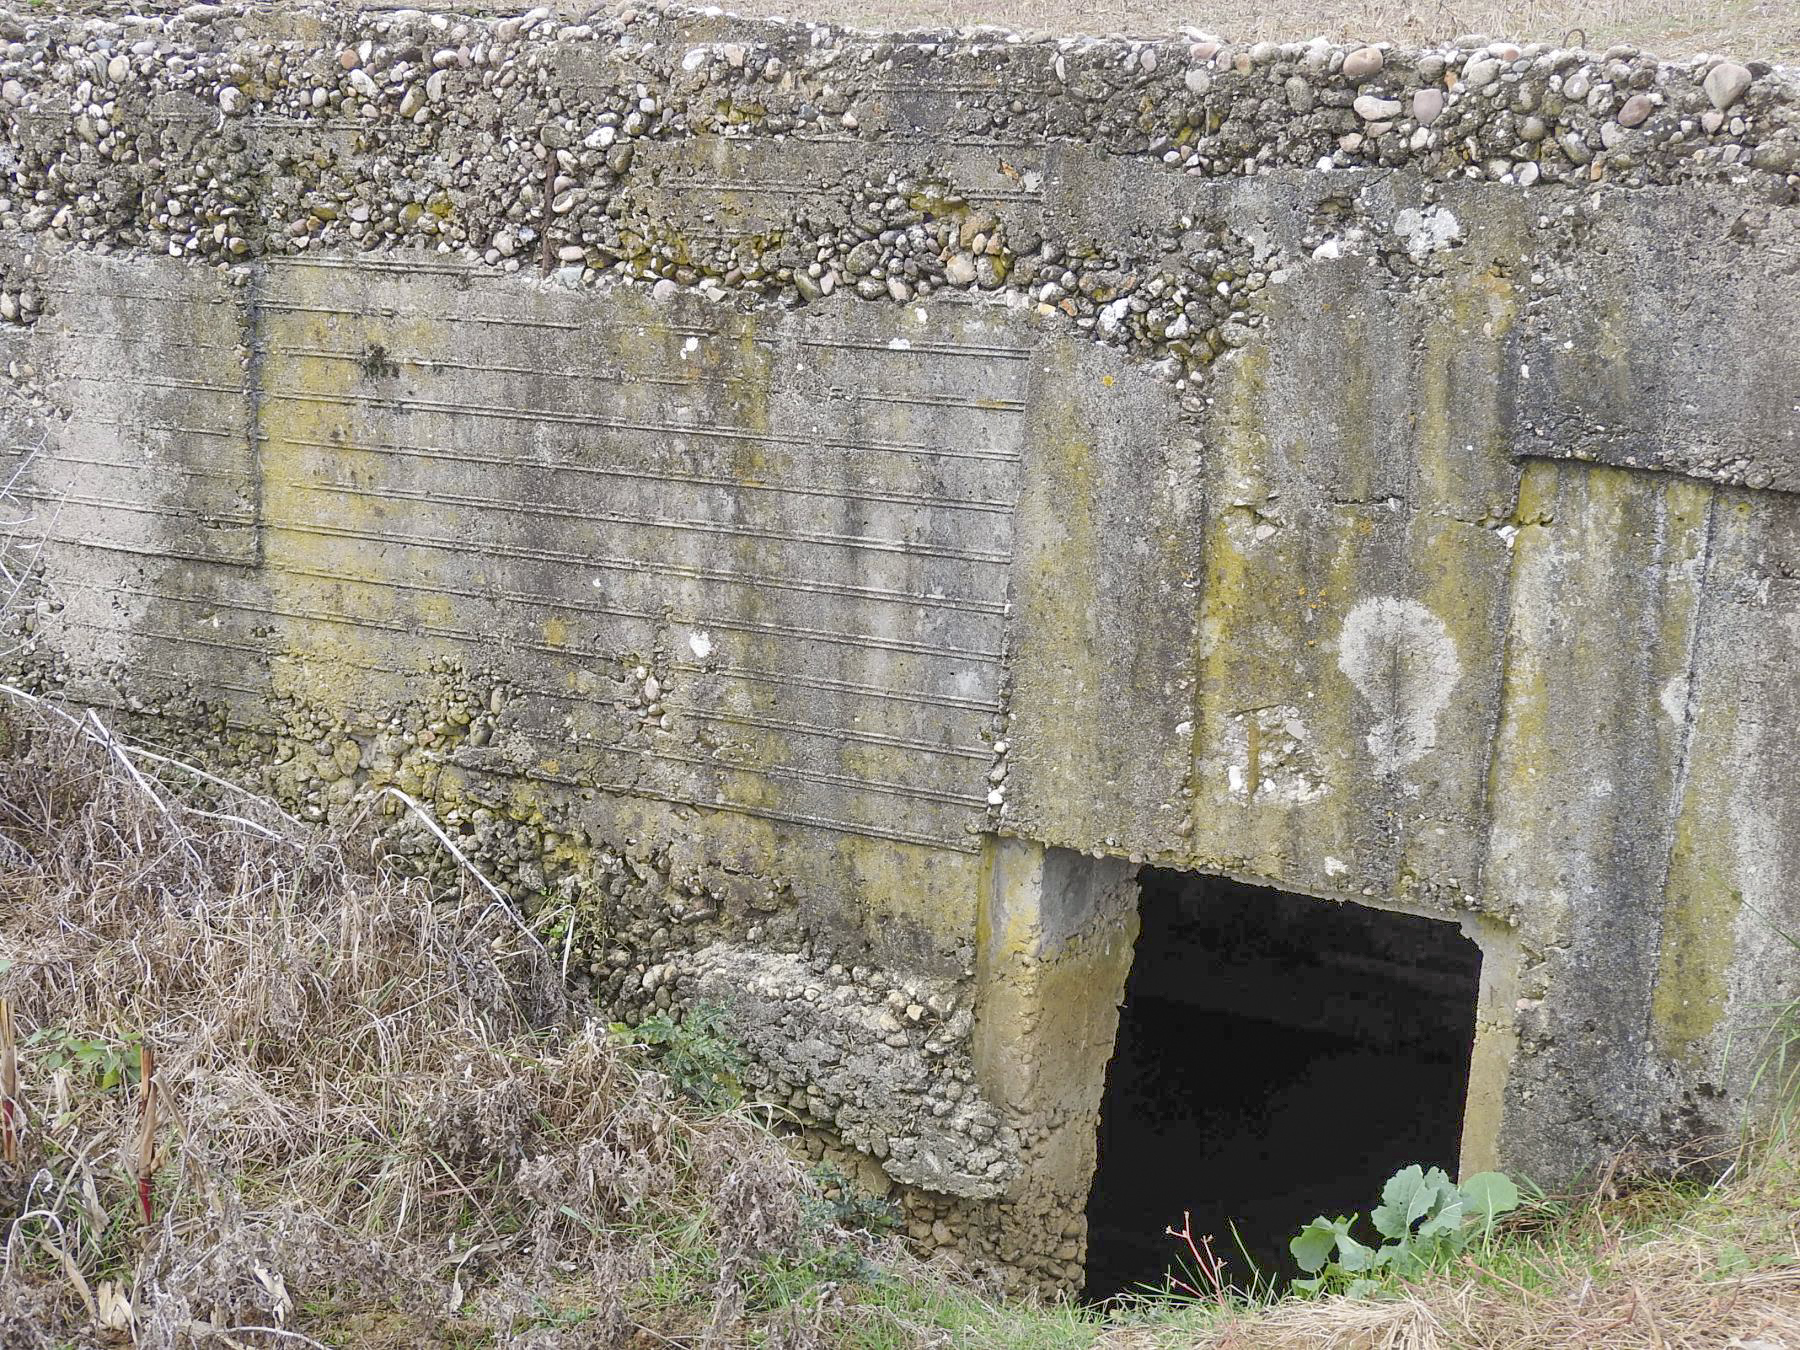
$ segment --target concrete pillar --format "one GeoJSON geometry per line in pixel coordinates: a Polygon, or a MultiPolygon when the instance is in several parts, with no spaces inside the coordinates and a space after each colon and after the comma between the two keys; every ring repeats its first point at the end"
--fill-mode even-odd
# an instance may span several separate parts
{"type": "Polygon", "coordinates": [[[1509,1082],[1519,1049],[1518,1014],[1521,955],[1518,935],[1513,928],[1491,917],[1473,914],[1462,917],[1462,932],[1480,948],[1482,957],[1475,1032],[1465,1104],[1460,1160],[1461,1175],[1507,1168],[1508,1162],[1502,1147],[1502,1131],[1510,1093],[1509,1082]]]}
{"type": "Polygon", "coordinates": [[[1118,1024],[1118,1013],[1139,927],[1135,866],[1018,840],[996,839],[990,847],[976,961],[979,987],[974,1038],[975,1066],[984,1094],[1004,1111],[1020,1137],[1023,1170],[1008,1196],[997,1207],[997,1257],[1042,1291],[1065,1292],[1080,1288],[1086,1244],[1085,1207],[1094,1170],[1096,1126],[1118,1024]]]}

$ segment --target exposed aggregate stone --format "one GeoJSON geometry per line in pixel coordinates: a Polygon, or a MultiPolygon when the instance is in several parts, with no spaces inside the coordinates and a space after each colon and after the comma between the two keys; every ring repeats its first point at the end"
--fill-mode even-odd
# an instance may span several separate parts
{"type": "MultiPolygon", "coordinates": [[[[867,301],[905,303],[943,289],[991,293],[1141,354],[1182,384],[1261,322],[1249,299],[1269,278],[1219,223],[1189,221],[1137,257],[1111,257],[1087,241],[1035,238],[971,207],[956,185],[895,175],[838,185],[847,209],[815,222],[804,211],[765,239],[702,243],[669,230],[632,172],[642,149],[699,135],[774,140],[794,136],[887,145],[927,119],[949,134],[1058,140],[1208,178],[1298,169],[1411,171],[1430,182],[1477,178],[1528,188],[1659,185],[1715,178],[1752,180],[1771,204],[1787,205],[1800,185],[1800,85],[1787,71],[1702,57],[1676,64],[1620,46],[1601,53],[1467,38],[1428,52],[1373,45],[1026,38],[992,32],[887,36],[627,8],[592,22],[565,24],[543,8],[502,20],[416,12],[289,11],[274,19],[241,9],[196,4],[171,14],[74,21],[0,15],[0,107],[6,111],[10,191],[0,203],[0,227],[102,249],[139,248],[228,264],[305,250],[425,248],[588,286],[622,278],[804,305],[846,290],[867,301]],[[958,97],[910,111],[901,95],[926,74],[958,97]]],[[[25,278],[0,290],[0,321],[29,322],[39,309],[25,278]]]]}

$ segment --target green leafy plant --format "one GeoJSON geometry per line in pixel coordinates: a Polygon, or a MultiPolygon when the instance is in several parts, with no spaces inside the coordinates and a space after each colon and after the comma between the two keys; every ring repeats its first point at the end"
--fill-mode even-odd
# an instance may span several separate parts
{"type": "Polygon", "coordinates": [[[827,1163],[814,1165],[810,1173],[817,1187],[818,1197],[814,1204],[821,1225],[879,1235],[897,1231],[901,1225],[901,1213],[896,1201],[862,1192],[838,1169],[827,1163]]]}
{"type": "Polygon", "coordinates": [[[1383,1186],[1382,1203],[1369,1213],[1369,1221],[1384,1241],[1368,1246],[1351,1233],[1358,1217],[1314,1218],[1289,1244],[1292,1255],[1308,1277],[1292,1281],[1294,1292],[1311,1295],[1339,1293],[1354,1297],[1369,1295],[1396,1281],[1403,1282],[1444,1267],[1474,1241],[1491,1233],[1495,1219],[1520,1205],[1519,1189],[1511,1179],[1499,1172],[1479,1173],[1457,1187],[1442,1169],[1410,1166],[1398,1172],[1383,1186]]]}
{"type": "Polygon", "coordinates": [[[41,1027],[22,1042],[23,1056],[53,1072],[66,1068],[87,1071],[96,1085],[103,1090],[137,1083],[139,1076],[139,1039],[134,1036],[117,1039],[105,1037],[82,1037],[60,1027],[41,1027]]]}
{"type": "Polygon", "coordinates": [[[725,1111],[741,1102],[743,1095],[741,1076],[744,1065],[743,1054],[725,1030],[726,1012],[718,1003],[695,1003],[679,1021],[662,1010],[643,1019],[635,1028],[623,1023],[612,1023],[611,1032],[623,1043],[646,1047],[662,1072],[683,1095],[709,1111],[725,1111]]]}

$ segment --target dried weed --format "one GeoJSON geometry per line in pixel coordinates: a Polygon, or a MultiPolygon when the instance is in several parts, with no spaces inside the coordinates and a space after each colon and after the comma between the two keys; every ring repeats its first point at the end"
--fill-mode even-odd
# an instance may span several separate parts
{"type": "Polygon", "coordinates": [[[93,718],[83,723],[16,696],[0,770],[0,990],[18,1023],[18,1163],[0,1163],[0,1344],[26,1348],[87,1344],[105,1330],[141,1346],[308,1344],[309,1308],[396,1308],[404,1317],[493,1330],[514,1344],[559,1345],[558,1317],[578,1315],[581,1346],[633,1343],[632,1290],[666,1263],[702,1256],[712,1278],[696,1341],[729,1345],[744,1335],[748,1278],[764,1263],[797,1257],[818,1236],[805,1179],[771,1133],[742,1117],[696,1120],[593,1022],[572,1018],[542,948],[516,916],[479,889],[440,897],[301,829],[271,806],[246,798],[203,810],[170,781],[173,762],[126,749],[93,718]],[[157,1101],[148,1123],[135,1069],[139,1046],[154,1049],[157,1101]],[[139,1176],[146,1177],[151,1223],[140,1214],[139,1176]]]}

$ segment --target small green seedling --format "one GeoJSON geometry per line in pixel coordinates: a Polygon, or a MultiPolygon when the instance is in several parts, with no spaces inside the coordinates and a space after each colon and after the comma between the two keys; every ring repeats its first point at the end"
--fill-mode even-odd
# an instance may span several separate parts
{"type": "Polygon", "coordinates": [[[707,1111],[725,1111],[743,1101],[742,1071],[745,1065],[743,1054],[727,1032],[725,1010],[715,1003],[703,1002],[695,1004],[679,1022],[663,1010],[646,1017],[634,1028],[622,1023],[612,1023],[611,1030],[618,1042],[646,1047],[656,1064],[682,1094],[707,1111]]]}

